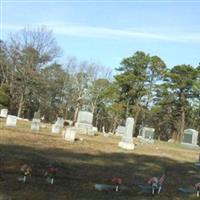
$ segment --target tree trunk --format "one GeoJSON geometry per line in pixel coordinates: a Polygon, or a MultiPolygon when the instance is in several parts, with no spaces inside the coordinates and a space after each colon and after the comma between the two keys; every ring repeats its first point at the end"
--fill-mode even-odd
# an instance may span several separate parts
{"type": "Polygon", "coordinates": [[[77,121],[78,115],[78,113],[80,109],[80,102],[78,102],[76,108],[73,119],[73,120],[74,125],[77,121]]]}
{"type": "Polygon", "coordinates": [[[21,93],[20,101],[19,104],[17,116],[20,117],[21,115],[22,110],[24,103],[24,95],[25,94],[21,93]]]}
{"type": "Polygon", "coordinates": [[[133,136],[135,133],[136,125],[138,120],[139,112],[140,114],[140,109],[138,109],[134,117],[134,123],[133,132],[133,136]]]}
{"type": "Polygon", "coordinates": [[[180,129],[179,141],[181,141],[183,137],[185,125],[185,113],[184,106],[182,106],[181,109],[181,116],[180,129]]]}
{"type": "Polygon", "coordinates": [[[185,102],[185,97],[182,91],[180,95],[181,107],[181,113],[180,126],[180,130],[178,135],[178,139],[180,143],[183,137],[185,125],[185,112],[184,108],[185,102]]]}
{"type": "Polygon", "coordinates": [[[126,118],[130,117],[129,116],[129,99],[127,100],[126,111],[126,118]]]}
{"type": "Polygon", "coordinates": [[[112,131],[110,132],[114,133],[116,129],[117,125],[117,120],[118,119],[114,118],[114,123],[112,129],[112,131]]]}

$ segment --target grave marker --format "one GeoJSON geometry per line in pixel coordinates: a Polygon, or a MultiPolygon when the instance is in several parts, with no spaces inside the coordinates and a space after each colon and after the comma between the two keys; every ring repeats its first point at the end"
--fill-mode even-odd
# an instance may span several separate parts
{"type": "Polygon", "coordinates": [[[1,109],[0,116],[1,117],[6,118],[7,117],[8,109],[1,109]]]}
{"type": "Polygon", "coordinates": [[[17,121],[17,117],[13,115],[8,115],[6,121],[6,126],[11,127],[16,127],[17,121]]]}
{"type": "Polygon", "coordinates": [[[126,123],[125,133],[123,134],[121,142],[119,142],[118,146],[125,149],[130,150],[134,149],[133,138],[132,134],[133,134],[134,118],[127,118],[126,123]]]}

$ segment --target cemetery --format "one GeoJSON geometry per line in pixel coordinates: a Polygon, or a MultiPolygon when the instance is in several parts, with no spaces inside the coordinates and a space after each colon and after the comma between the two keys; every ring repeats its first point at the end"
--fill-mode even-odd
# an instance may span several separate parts
{"type": "Polygon", "coordinates": [[[199,24],[200,14],[199,10],[200,0],[169,0],[165,1],[153,0],[107,0],[77,0],[73,1],[37,0],[26,1],[22,0],[0,0],[0,146],[0,200],[189,200],[200,199],[200,61],[199,57],[200,47],[200,28],[199,24]]]}
{"type": "MultiPolygon", "coordinates": [[[[193,199],[198,193],[199,168],[198,168],[200,148],[187,148],[187,145],[163,142],[156,140],[152,143],[141,143],[141,137],[132,137],[134,118],[127,118],[124,132],[121,137],[113,135],[105,137],[103,133],[99,133],[95,136],[88,132],[88,121],[91,122],[91,118],[87,121],[81,121],[81,123],[86,123],[87,131],[84,130],[85,126],[70,126],[68,122],[65,124],[63,119],[57,118],[56,125],[59,125],[60,130],[56,133],[52,132],[52,125],[48,124],[46,128],[33,129],[33,123],[39,123],[39,119],[34,115],[33,121],[18,120],[16,124],[16,118],[8,115],[8,119],[0,118],[0,126],[1,134],[0,147],[1,163],[0,192],[16,199],[62,199],[106,199],[110,198],[123,199],[151,199],[153,194],[155,199],[183,199],[193,199]],[[83,133],[80,132],[80,127],[83,129],[83,133]]],[[[194,132],[194,137],[196,137],[196,132],[189,129],[190,133],[194,132]]],[[[192,143],[191,140],[182,139],[186,142],[192,143]]],[[[184,132],[188,135],[188,129],[184,132]]]]}

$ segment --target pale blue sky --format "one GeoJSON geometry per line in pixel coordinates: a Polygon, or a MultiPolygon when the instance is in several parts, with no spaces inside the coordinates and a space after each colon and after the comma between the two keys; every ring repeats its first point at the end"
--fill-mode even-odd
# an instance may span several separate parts
{"type": "Polygon", "coordinates": [[[22,1],[15,0],[11,1],[7,0],[2,0],[1,5],[1,33],[4,40],[7,38],[9,32],[14,32],[26,26],[46,25],[53,31],[58,43],[64,51],[62,59],[62,63],[68,56],[75,56],[80,60],[91,60],[113,69],[119,66],[121,60],[125,57],[131,56],[135,51],[140,50],[150,54],[160,56],[166,63],[170,67],[179,64],[191,64],[196,67],[200,61],[200,1],[163,1],[165,0],[157,1],[103,1],[99,2],[87,1],[43,1],[36,1],[32,0],[22,1]]]}

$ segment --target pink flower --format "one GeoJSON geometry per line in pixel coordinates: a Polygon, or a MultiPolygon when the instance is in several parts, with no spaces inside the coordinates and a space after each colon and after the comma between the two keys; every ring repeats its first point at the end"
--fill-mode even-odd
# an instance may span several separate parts
{"type": "Polygon", "coordinates": [[[157,185],[158,181],[158,178],[157,177],[153,177],[151,178],[146,182],[149,184],[155,184],[156,183],[157,185]]]}
{"type": "Polygon", "coordinates": [[[198,190],[200,190],[200,182],[196,184],[195,185],[194,187],[198,190]]]}

